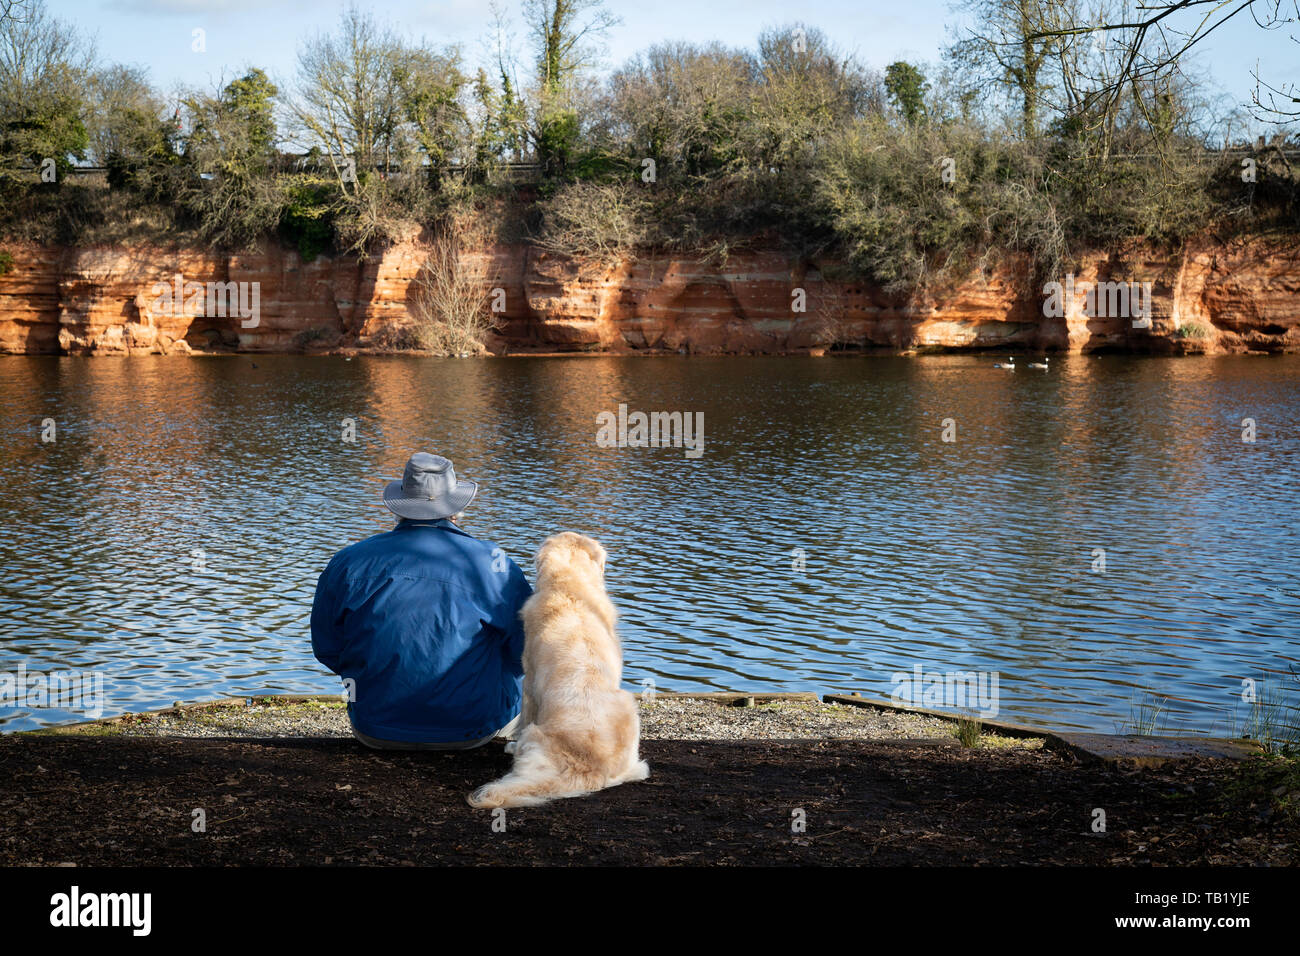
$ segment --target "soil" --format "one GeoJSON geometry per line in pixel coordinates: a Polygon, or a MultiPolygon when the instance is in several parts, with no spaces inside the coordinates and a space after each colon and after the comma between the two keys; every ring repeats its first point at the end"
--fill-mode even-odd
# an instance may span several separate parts
{"type": "Polygon", "coordinates": [[[1276,808],[1258,768],[1221,761],[1188,761],[1140,771],[1079,762],[1046,749],[959,747],[955,741],[803,740],[645,740],[641,750],[653,770],[650,780],[543,807],[505,811],[504,832],[494,832],[492,812],[471,810],[465,794],[506,771],[510,761],[498,742],[468,753],[377,753],[344,738],[233,739],[12,734],[0,739],[0,865],[272,865],[683,864],[696,865],[908,864],[1296,865],[1300,860],[1300,825],[1290,807],[1276,808]],[[194,809],[205,810],[207,832],[192,832],[194,809]],[[1097,808],[1105,812],[1106,832],[1092,832],[1097,808]],[[801,809],[807,830],[791,832],[801,809]]]}

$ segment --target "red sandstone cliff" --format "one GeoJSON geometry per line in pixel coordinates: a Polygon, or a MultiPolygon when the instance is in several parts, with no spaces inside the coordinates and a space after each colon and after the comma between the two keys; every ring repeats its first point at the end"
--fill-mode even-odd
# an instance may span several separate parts
{"type": "MultiPolygon", "coordinates": [[[[739,252],[722,265],[674,256],[645,256],[604,268],[587,267],[524,245],[498,246],[484,252],[490,286],[504,290],[503,324],[491,343],[494,351],[659,350],[702,352],[775,352],[823,347],[833,342],[898,350],[933,348],[1009,348],[1088,351],[1102,348],[1170,352],[1300,350],[1300,249],[1294,241],[1253,240],[1234,244],[1202,242],[1179,254],[1142,248],[1084,257],[1073,278],[1081,288],[1101,280],[1151,282],[1151,329],[1135,329],[1129,317],[1090,318],[1080,292],[1057,317],[1044,316],[1044,292],[1013,257],[921,303],[887,295],[868,283],[824,279],[816,266],[774,251],[739,252]],[[799,289],[804,291],[805,311],[795,311],[799,289]]],[[[258,254],[218,255],[201,250],[152,247],[71,248],[6,245],[13,264],[0,279],[0,353],[169,354],[208,350],[285,351],[382,347],[387,334],[410,322],[406,294],[422,263],[421,246],[412,240],[366,262],[324,256],[304,264],[295,252],[275,245],[258,254]],[[159,309],[158,284],[172,286],[178,273],[185,283],[258,283],[257,324],[209,313],[203,296],[159,309]]]]}

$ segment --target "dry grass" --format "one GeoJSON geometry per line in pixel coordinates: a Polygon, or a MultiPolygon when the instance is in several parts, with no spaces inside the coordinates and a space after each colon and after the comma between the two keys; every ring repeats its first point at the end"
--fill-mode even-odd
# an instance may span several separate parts
{"type": "Polygon", "coordinates": [[[441,229],[432,242],[424,263],[414,283],[415,287],[410,300],[414,321],[413,333],[416,345],[420,348],[446,355],[478,354],[485,351],[484,338],[499,325],[490,309],[486,267],[483,260],[466,255],[475,238],[468,225],[456,224],[441,229]]]}

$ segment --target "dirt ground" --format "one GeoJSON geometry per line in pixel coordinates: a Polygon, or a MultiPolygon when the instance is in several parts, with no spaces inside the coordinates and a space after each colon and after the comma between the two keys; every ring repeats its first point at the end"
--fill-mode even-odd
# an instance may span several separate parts
{"type": "Polygon", "coordinates": [[[849,864],[1158,864],[1293,865],[1300,861],[1300,829],[1290,801],[1296,776],[1265,763],[1188,762],[1140,771],[1082,763],[1044,749],[967,749],[947,740],[643,741],[642,752],[653,770],[648,781],[538,808],[509,810],[498,833],[491,812],[468,808],[464,795],[507,770],[510,759],[497,744],[463,753],[375,753],[345,738],[234,739],[11,735],[0,739],[0,865],[300,865],[657,864],[724,865],[849,864]],[[207,832],[193,832],[194,809],[204,810],[207,832]],[[1091,830],[1097,808],[1105,812],[1105,833],[1091,830]],[[797,819],[806,820],[806,831],[791,832],[797,819]]]}

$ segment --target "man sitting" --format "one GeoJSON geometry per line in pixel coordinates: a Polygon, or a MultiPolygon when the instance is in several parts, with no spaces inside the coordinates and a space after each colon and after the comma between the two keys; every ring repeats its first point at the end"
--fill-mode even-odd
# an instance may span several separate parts
{"type": "Polygon", "coordinates": [[[377,749],[472,749],[513,731],[521,700],[523,631],[519,610],[532,591],[521,569],[499,549],[461,530],[453,520],[477,494],[477,483],[456,478],[451,460],[421,452],[410,456],[402,480],[390,482],[383,493],[386,506],[400,519],[395,528],[338,551],[319,578],[311,618],[312,644],[317,660],[345,679],[349,694],[348,712],[355,737],[377,749]]]}

